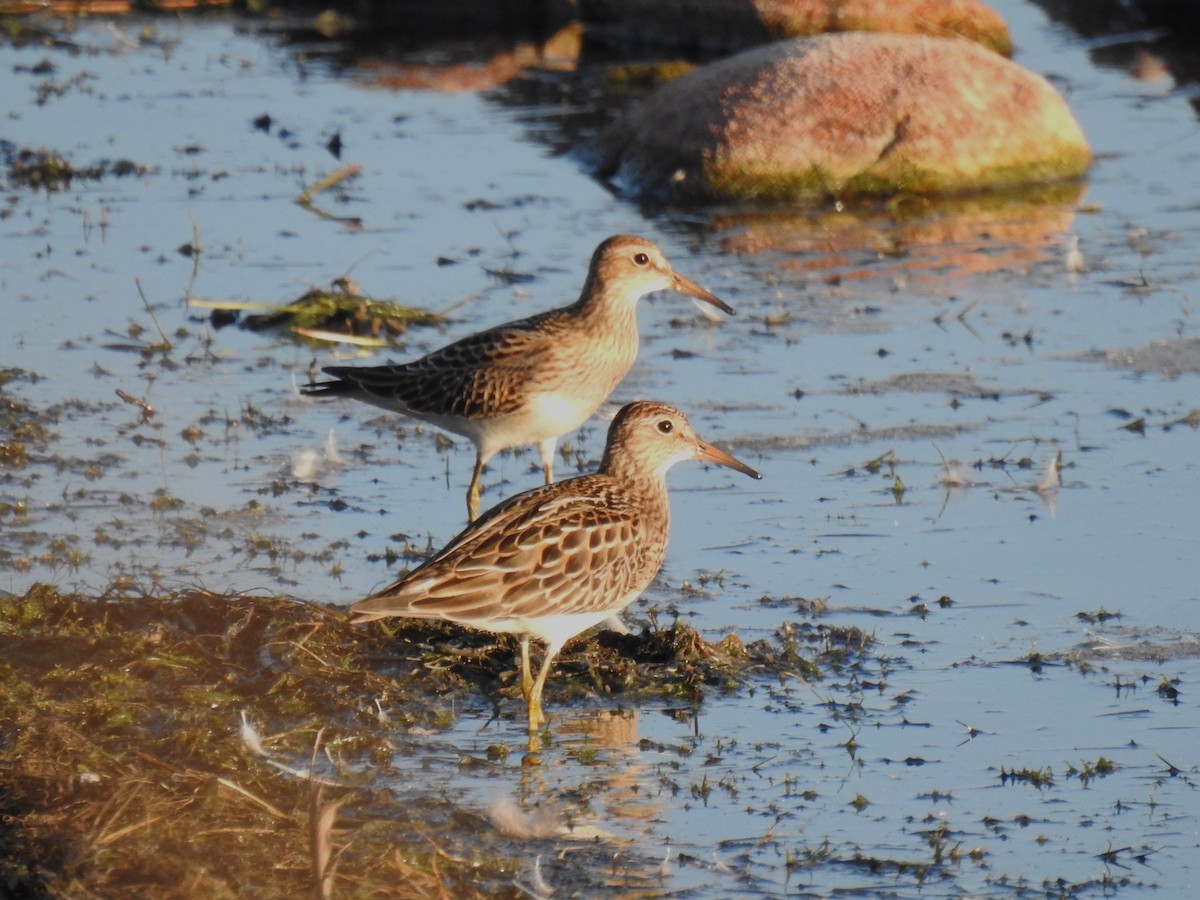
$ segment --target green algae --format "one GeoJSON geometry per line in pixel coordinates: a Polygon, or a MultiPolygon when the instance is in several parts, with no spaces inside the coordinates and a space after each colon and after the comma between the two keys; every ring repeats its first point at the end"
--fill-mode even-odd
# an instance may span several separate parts
{"type": "Polygon", "coordinates": [[[1026,161],[994,166],[972,173],[891,161],[886,165],[869,168],[846,178],[836,177],[821,166],[773,171],[760,164],[742,165],[713,153],[706,157],[695,177],[677,181],[677,189],[702,199],[761,201],[848,199],[910,195],[940,197],[1050,185],[1078,180],[1091,166],[1092,156],[1087,146],[1065,146],[1057,152],[1026,161]]]}
{"type": "Polygon", "coordinates": [[[112,161],[107,160],[84,166],[76,166],[64,154],[42,148],[38,149],[23,148],[12,152],[7,161],[7,179],[10,185],[33,190],[44,190],[51,193],[70,189],[75,181],[98,181],[108,177],[142,176],[152,172],[152,168],[124,159],[112,161]]]}
{"type": "Polygon", "coordinates": [[[695,70],[696,64],[685,60],[684,59],[649,62],[629,62],[607,68],[604,73],[608,88],[622,90],[646,90],[677,79],[695,70]]]}
{"type": "Polygon", "coordinates": [[[49,427],[57,422],[57,415],[40,410],[7,393],[6,386],[13,382],[38,380],[36,375],[12,368],[0,368],[0,467],[11,469],[25,468],[31,461],[31,456],[44,452],[56,435],[49,427]]]}

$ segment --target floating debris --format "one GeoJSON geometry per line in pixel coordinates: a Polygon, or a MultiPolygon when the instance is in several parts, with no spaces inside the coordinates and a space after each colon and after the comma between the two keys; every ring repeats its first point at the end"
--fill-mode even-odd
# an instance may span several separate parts
{"type": "Polygon", "coordinates": [[[138,164],[126,159],[111,161],[104,161],[82,168],[74,166],[65,156],[46,149],[33,150],[26,148],[16,150],[5,142],[3,154],[8,171],[8,183],[14,187],[22,187],[53,192],[69,189],[75,180],[98,181],[107,176],[123,177],[145,175],[154,171],[153,167],[138,164]]]}
{"type": "Polygon", "coordinates": [[[240,326],[253,331],[281,329],[311,340],[346,343],[371,347],[389,346],[385,335],[402,335],[410,325],[437,325],[444,320],[440,315],[387,300],[379,300],[363,295],[358,285],[349,279],[339,278],[328,287],[311,289],[295,301],[282,305],[251,301],[229,301],[188,298],[188,307],[212,310],[212,322],[217,328],[236,320],[242,312],[255,312],[241,319],[240,326]]]}
{"type": "Polygon", "coordinates": [[[335,429],[330,429],[322,451],[307,447],[293,452],[291,460],[291,475],[297,482],[314,482],[323,472],[327,473],[342,466],[344,462],[337,448],[335,429]]]}

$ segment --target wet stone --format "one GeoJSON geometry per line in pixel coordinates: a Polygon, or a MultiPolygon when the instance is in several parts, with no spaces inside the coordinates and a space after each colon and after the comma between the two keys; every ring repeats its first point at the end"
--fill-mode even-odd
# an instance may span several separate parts
{"type": "Polygon", "coordinates": [[[1045,79],[976,44],[948,39],[860,33],[783,41],[707,65],[658,89],[601,135],[603,160],[599,169],[625,192],[640,196],[698,200],[844,198],[864,195],[949,194],[1077,178],[1089,168],[1091,157],[1087,142],[1064,100],[1045,79]]]}

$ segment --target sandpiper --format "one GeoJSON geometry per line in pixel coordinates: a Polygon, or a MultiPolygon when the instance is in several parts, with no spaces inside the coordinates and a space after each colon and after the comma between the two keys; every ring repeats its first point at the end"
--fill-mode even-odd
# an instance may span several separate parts
{"type": "Polygon", "coordinates": [[[733,316],[735,310],[696,283],[674,271],[662,252],[651,240],[620,234],[603,241],[594,252],[580,297],[574,304],[478,332],[407,364],[364,367],[327,367],[322,370],[337,379],[306,386],[305,394],[351,397],[419,419],[471,440],[476,450],[475,466],[467,495],[468,519],[473,520],[478,512],[483,466],[500,450],[523,444],[538,444],[546,485],[553,482],[553,457],[558,438],[580,426],[595,411],[628,372],[637,356],[638,336],[635,307],[641,296],[670,288],[702,300],[733,316]]]}
{"type": "Polygon", "coordinates": [[[762,475],[729,454],[698,439],[683,412],[662,402],[636,401],[621,408],[611,425],[599,471],[521,493],[494,507],[413,572],[350,608],[354,624],[386,617],[442,619],[489,632],[518,634],[521,653],[521,689],[527,703],[529,733],[535,734],[545,722],[541,702],[543,688],[556,655],[571,638],[625,609],[651,582],[664,560],[669,530],[669,506],[665,474],[675,463],[692,458],[730,467],[758,479],[762,475]],[[529,647],[535,637],[546,647],[536,680],[531,677],[529,647]]]}

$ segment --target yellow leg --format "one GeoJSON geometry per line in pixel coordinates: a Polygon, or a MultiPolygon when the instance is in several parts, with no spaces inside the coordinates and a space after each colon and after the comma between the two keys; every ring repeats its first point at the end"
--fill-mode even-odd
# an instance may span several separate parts
{"type": "Polygon", "coordinates": [[[542,665],[528,697],[528,729],[531,735],[543,728],[547,721],[542,708],[542,694],[546,681],[554,660],[563,645],[559,644],[547,647],[542,665]]]}
{"type": "Polygon", "coordinates": [[[546,719],[542,709],[540,693],[536,698],[531,696],[528,703],[528,731],[530,735],[537,734],[546,723],[546,719]]]}
{"type": "Polygon", "coordinates": [[[481,457],[477,456],[471,482],[468,490],[467,497],[468,521],[472,522],[477,518],[481,495],[481,479],[484,462],[481,457]]]}
{"type": "Polygon", "coordinates": [[[530,661],[529,654],[530,636],[523,636],[520,641],[521,651],[521,692],[528,705],[533,684],[533,679],[530,670],[530,661]]]}

